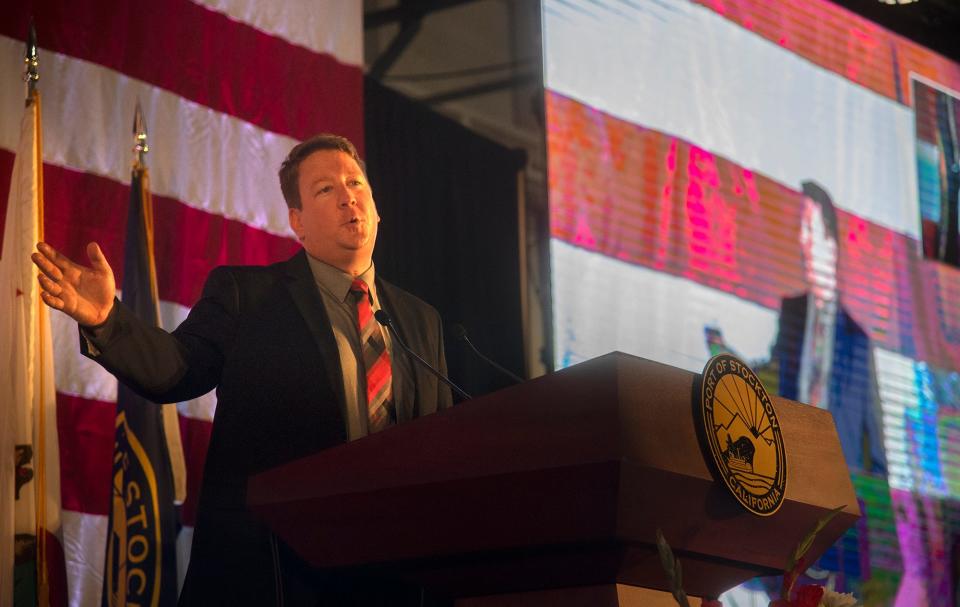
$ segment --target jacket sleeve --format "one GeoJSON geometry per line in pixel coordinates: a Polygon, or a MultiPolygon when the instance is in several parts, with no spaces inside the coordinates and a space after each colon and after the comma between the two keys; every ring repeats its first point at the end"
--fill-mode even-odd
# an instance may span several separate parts
{"type": "Polygon", "coordinates": [[[141,396],[158,403],[176,402],[197,397],[208,392],[219,383],[225,356],[235,338],[239,304],[239,291],[235,275],[229,268],[221,267],[213,270],[206,281],[201,298],[191,310],[186,320],[171,333],[145,323],[117,300],[106,323],[93,332],[81,331],[81,352],[98,363],[141,396]]]}

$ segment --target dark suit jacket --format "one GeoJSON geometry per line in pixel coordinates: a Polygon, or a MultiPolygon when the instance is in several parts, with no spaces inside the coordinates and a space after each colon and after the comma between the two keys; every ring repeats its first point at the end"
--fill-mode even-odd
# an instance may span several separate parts
{"type": "MultiPolygon", "coordinates": [[[[202,296],[185,320],[172,334],[143,325],[123,305],[116,305],[106,326],[93,343],[100,353],[91,357],[136,391],[155,402],[176,402],[197,397],[216,387],[218,403],[206,461],[190,564],[179,603],[193,605],[243,604],[269,605],[275,603],[275,568],[267,529],[246,509],[246,487],[248,476],[346,441],[345,407],[339,357],[332,330],[303,250],[288,261],[264,267],[218,267],[209,274],[202,296]]],[[[409,347],[446,374],[440,317],[431,306],[384,281],[378,280],[378,296],[409,347]]],[[[398,424],[446,407],[452,402],[449,390],[397,349],[394,354],[395,372],[402,376],[395,398],[398,424]]],[[[286,605],[315,604],[311,596],[328,596],[296,558],[284,552],[280,561],[286,605]]]]}
{"type": "MultiPolygon", "coordinates": [[[[833,357],[828,387],[829,393],[829,411],[832,413],[847,465],[853,470],[886,474],[886,460],[881,426],[877,411],[875,378],[871,362],[870,343],[867,334],[842,306],[838,306],[835,324],[833,357]],[[869,469],[865,470],[865,443],[870,457],[869,469]]],[[[782,300],[778,339],[776,347],[780,362],[780,395],[796,400],[799,390],[799,379],[808,304],[807,294],[782,300]]],[[[863,525],[864,517],[852,533],[848,533],[824,553],[816,563],[816,567],[841,574],[841,590],[845,589],[843,580],[858,580],[869,567],[869,536],[863,525]]],[[[865,512],[864,505],[859,498],[861,511],[865,512]]],[[[821,583],[816,580],[806,580],[810,583],[821,583]]]]}
{"type": "MultiPolygon", "coordinates": [[[[886,473],[886,460],[880,423],[877,417],[875,377],[872,369],[869,337],[842,306],[838,306],[834,334],[833,356],[828,387],[829,395],[829,410],[833,416],[847,465],[854,470],[864,470],[864,436],[868,440],[870,460],[870,472],[886,473]]],[[[781,396],[795,400],[799,392],[799,377],[803,352],[808,302],[807,295],[783,299],[782,304],[776,350],[780,364],[779,392],[781,396]]]]}

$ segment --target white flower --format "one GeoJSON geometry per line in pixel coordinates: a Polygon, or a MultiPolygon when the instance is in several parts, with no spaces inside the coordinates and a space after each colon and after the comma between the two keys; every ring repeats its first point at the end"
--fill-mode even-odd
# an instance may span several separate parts
{"type": "Polygon", "coordinates": [[[848,593],[840,593],[824,588],[824,592],[819,604],[819,607],[854,607],[858,604],[857,601],[853,595],[848,593]]]}

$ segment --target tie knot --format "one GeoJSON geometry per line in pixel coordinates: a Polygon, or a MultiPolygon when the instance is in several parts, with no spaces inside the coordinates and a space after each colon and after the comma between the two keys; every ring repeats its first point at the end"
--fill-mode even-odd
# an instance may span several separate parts
{"type": "Polygon", "coordinates": [[[359,279],[355,279],[352,283],[350,287],[351,292],[363,294],[367,294],[369,290],[367,284],[363,281],[359,279]]]}

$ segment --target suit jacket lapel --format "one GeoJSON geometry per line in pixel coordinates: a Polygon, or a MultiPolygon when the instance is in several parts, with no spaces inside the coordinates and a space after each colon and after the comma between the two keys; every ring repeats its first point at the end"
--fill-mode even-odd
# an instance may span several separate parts
{"type": "Polygon", "coordinates": [[[805,332],[807,294],[797,297],[786,298],[782,302],[776,349],[779,360],[779,383],[778,390],[779,394],[787,398],[794,399],[798,398],[799,382],[799,377],[805,332]]]}
{"type": "MultiPolygon", "coordinates": [[[[416,391],[416,375],[413,362],[397,343],[393,346],[394,386],[394,403],[398,424],[414,419],[414,410],[416,391]]],[[[390,316],[397,331],[406,344],[410,344],[409,340],[405,332],[403,323],[404,311],[396,306],[390,291],[393,285],[388,285],[378,277],[376,280],[378,297],[383,308],[390,316]]]]}
{"type": "Polygon", "coordinates": [[[348,418],[347,414],[339,353],[328,316],[317,286],[307,260],[305,251],[302,250],[285,263],[286,279],[286,286],[305,321],[321,354],[327,379],[335,394],[345,423],[348,418]]]}

